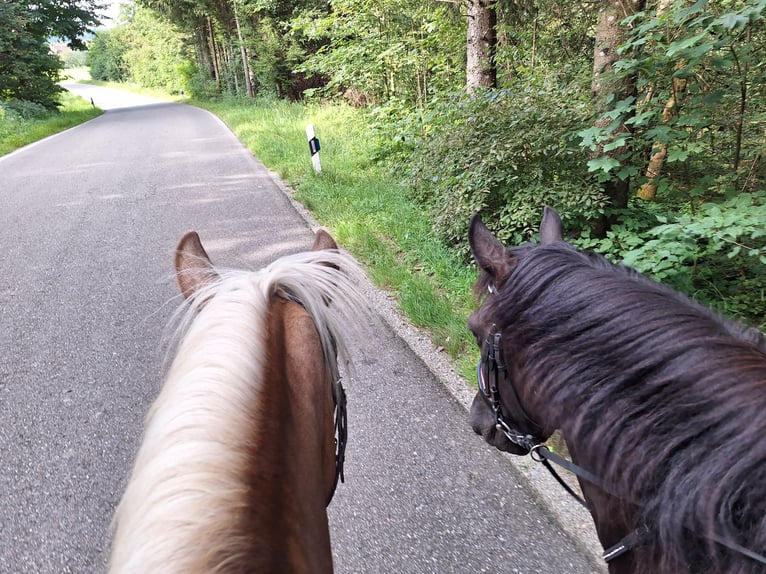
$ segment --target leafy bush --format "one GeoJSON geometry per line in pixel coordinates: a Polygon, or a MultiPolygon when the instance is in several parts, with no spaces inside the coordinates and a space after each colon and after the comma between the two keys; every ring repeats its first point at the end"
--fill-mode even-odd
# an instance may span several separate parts
{"type": "Polygon", "coordinates": [[[107,81],[126,81],[128,77],[127,65],[125,59],[125,55],[129,47],[122,28],[109,29],[111,30],[100,30],[89,44],[86,62],[90,69],[91,76],[94,80],[107,81]]]}
{"type": "Polygon", "coordinates": [[[582,146],[592,152],[603,146],[604,151],[625,150],[608,156],[601,155],[590,162],[590,168],[602,178],[632,179],[639,184],[646,182],[653,169],[659,197],[683,201],[713,199],[717,193],[739,190],[754,191],[762,187],[766,177],[762,159],[766,146],[763,135],[766,122],[766,69],[762,64],[765,55],[763,38],[766,31],[766,1],[748,0],[737,2],[690,2],[674,0],[661,9],[638,13],[623,22],[631,31],[628,41],[620,47],[621,59],[616,65],[616,74],[635,83],[637,95],[614,101],[599,123],[580,132],[582,146]],[[647,159],[656,154],[665,159],[651,170],[647,169],[647,159]],[[630,129],[615,132],[624,122],[630,129]]]}
{"type": "Polygon", "coordinates": [[[691,210],[692,204],[682,211],[652,203],[635,202],[632,208],[622,213],[621,222],[613,227],[604,239],[593,239],[583,236],[577,242],[580,247],[593,249],[633,267],[737,319],[765,328],[766,322],[766,191],[757,193],[743,193],[719,203],[703,203],[691,210]]]}
{"type": "Polygon", "coordinates": [[[4,116],[9,120],[15,117],[27,120],[38,119],[49,115],[50,111],[47,107],[39,103],[22,100],[12,100],[8,101],[0,101],[0,109],[4,111],[4,116]]]}
{"type": "Polygon", "coordinates": [[[408,182],[414,198],[429,209],[433,217],[435,233],[466,255],[468,247],[464,240],[469,216],[478,211],[501,240],[509,244],[527,241],[538,225],[542,208],[545,204],[557,206],[570,227],[583,226],[602,211],[606,201],[603,191],[589,174],[575,135],[588,122],[588,104],[581,92],[553,86],[525,87],[517,89],[482,91],[439,103],[425,115],[421,134],[414,138],[408,182]]]}
{"type": "Polygon", "coordinates": [[[74,68],[86,67],[87,55],[87,51],[81,50],[72,50],[63,52],[60,57],[64,65],[64,68],[68,70],[74,68]]]}
{"type": "Polygon", "coordinates": [[[213,97],[219,93],[218,85],[206,72],[202,71],[196,63],[188,59],[177,66],[177,71],[180,78],[180,84],[186,95],[191,97],[208,98],[213,97]]]}

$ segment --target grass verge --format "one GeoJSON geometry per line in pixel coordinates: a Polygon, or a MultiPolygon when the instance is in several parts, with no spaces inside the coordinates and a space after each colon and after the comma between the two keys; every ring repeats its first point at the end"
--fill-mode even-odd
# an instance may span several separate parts
{"type": "Polygon", "coordinates": [[[246,146],[269,168],[274,171],[296,191],[295,198],[309,209],[317,220],[330,229],[338,241],[365,265],[372,280],[380,287],[393,294],[402,313],[415,325],[430,333],[434,345],[449,353],[463,376],[470,379],[474,376],[477,353],[471,336],[466,327],[467,316],[475,304],[470,290],[476,271],[456,257],[431,234],[431,224],[426,213],[409,199],[405,189],[383,168],[370,159],[373,145],[363,112],[341,105],[314,106],[276,101],[254,101],[229,100],[193,102],[220,117],[246,146]],[[322,174],[316,175],[312,169],[305,129],[308,123],[313,124],[321,144],[322,174]]]}
{"type": "Polygon", "coordinates": [[[0,116],[0,156],[7,154],[19,148],[59,132],[63,131],[100,115],[102,111],[94,107],[83,99],[68,92],[64,92],[60,97],[62,104],[58,112],[51,112],[43,116],[29,119],[11,115],[0,116]]]}
{"type": "Polygon", "coordinates": [[[108,88],[153,97],[170,101],[180,102],[186,99],[180,94],[171,94],[164,90],[156,88],[148,88],[140,86],[136,84],[125,82],[112,82],[79,78],[78,83],[108,88]]]}

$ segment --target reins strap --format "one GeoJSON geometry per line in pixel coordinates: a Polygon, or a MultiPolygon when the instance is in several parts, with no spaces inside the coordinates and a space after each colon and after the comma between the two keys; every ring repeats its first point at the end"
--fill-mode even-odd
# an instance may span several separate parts
{"type": "Polygon", "coordinates": [[[766,565],[766,557],[732,541],[726,539],[714,534],[707,536],[712,540],[717,543],[758,563],[766,565]]]}
{"type": "Polygon", "coordinates": [[[347,441],[347,423],[346,394],[344,388],[339,378],[337,383],[338,391],[338,396],[336,410],[335,424],[337,435],[337,439],[336,466],[337,472],[336,485],[338,478],[342,484],[344,481],[344,472],[345,452],[347,441]]]}
{"type": "MultiPolygon", "coordinates": [[[[549,462],[553,462],[598,487],[607,493],[630,502],[634,502],[616,494],[603,483],[597,476],[566,459],[552,452],[543,444],[538,444],[529,452],[533,459],[542,463],[569,494],[587,509],[587,503],[569,487],[549,462]]],[[[638,546],[642,544],[649,531],[647,527],[643,526],[635,529],[613,546],[604,550],[602,556],[607,563],[638,546]]],[[[715,542],[758,563],[766,565],[766,557],[743,546],[714,534],[705,537],[715,542]]]]}
{"type": "MultiPolygon", "coordinates": [[[[533,459],[538,460],[543,463],[561,484],[562,480],[557,474],[548,461],[552,462],[565,469],[571,472],[577,476],[598,487],[607,493],[618,498],[625,499],[625,497],[618,495],[605,485],[601,479],[589,471],[573,463],[567,459],[550,451],[544,444],[539,444],[532,449],[530,453],[533,459]]],[[[587,504],[567,487],[564,488],[587,508],[587,504]]]]}
{"type": "Polygon", "coordinates": [[[550,473],[563,488],[578,502],[584,507],[588,510],[588,506],[585,500],[574,491],[555,470],[547,459],[543,458],[541,461],[543,465],[547,468],[550,473]]]}
{"type": "MultiPolygon", "coordinates": [[[[565,490],[578,502],[584,507],[589,510],[588,506],[585,500],[577,494],[573,490],[554,469],[550,462],[554,462],[556,464],[600,488],[613,496],[617,496],[607,488],[601,480],[592,473],[573,463],[567,459],[552,452],[543,444],[538,444],[529,452],[533,459],[542,463],[565,490]]],[[[642,544],[648,532],[647,527],[641,527],[632,531],[616,544],[602,552],[602,556],[605,562],[609,562],[642,544]]]]}
{"type": "Polygon", "coordinates": [[[335,437],[336,449],[336,472],[332,488],[325,506],[329,506],[334,496],[339,481],[344,483],[344,472],[345,452],[347,441],[347,420],[346,393],[339,376],[336,383],[334,423],[336,438],[335,437]]]}
{"type": "Polygon", "coordinates": [[[616,544],[602,552],[603,560],[608,563],[620,556],[640,545],[644,542],[645,538],[649,531],[644,525],[632,531],[616,544]]]}

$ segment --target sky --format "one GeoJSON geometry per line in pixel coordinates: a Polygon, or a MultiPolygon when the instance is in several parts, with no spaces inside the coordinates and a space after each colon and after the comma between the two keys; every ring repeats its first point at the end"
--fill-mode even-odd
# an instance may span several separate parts
{"type": "Polygon", "coordinates": [[[106,27],[114,27],[117,23],[117,17],[119,13],[119,5],[126,0],[103,0],[102,4],[103,3],[108,5],[107,9],[102,13],[103,19],[103,25],[106,27]]]}

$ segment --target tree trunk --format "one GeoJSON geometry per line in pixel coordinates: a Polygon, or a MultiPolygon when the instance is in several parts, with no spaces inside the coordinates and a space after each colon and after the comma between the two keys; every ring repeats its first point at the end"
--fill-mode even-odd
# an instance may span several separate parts
{"type": "Polygon", "coordinates": [[[214,36],[212,23],[209,18],[206,18],[207,24],[209,43],[211,57],[213,64],[214,77],[217,85],[220,89],[221,85],[220,58],[219,51],[216,46],[216,41],[214,36]]]}
{"type": "MultiPolygon", "coordinates": [[[[596,127],[604,128],[610,124],[612,120],[602,115],[608,111],[612,102],[620,101],[635,94],[635,80],[631,78],[620,78],[613,75],[615,62],[619,61],[618,47],[627,40],[627,29],[620,25],[621,20],[644,8],[645,0],[603,0],[596,31],[593,72],[591,92],[597,117],[602,118],[596,121],[596,127]]],[[[627,204],[630,184],[628,180],[613,177],[604,184],[604,190],[608,197],[611,208],[625,208],[627,204]]],[[[625,147],[604,151],[602,144],[593,152],[591,158],[619,156],[627,151],[625,147]]],[[[595,233],[604,235],[610,223],[605,217],[596,224],[595,233]]],[[[623,123],[610,134],[615,137],[629,130],[623,123]]]]}
{"type": "MultiPolygon", "coordinates": [[[[657,189],[657,181],[662,171],[667,154],[667,145],[662,142],[656,141],[653,145],[652,155],[647,166],[646,173],[647,180],[639,189],[636,194],[640,199],[647,200],[652,200],[655,198],[657,189]]],[[[676,109],[679,95],[685,90],[686,84],[686,80],[672,78],[672,91],[670,96],[664,107],[662,117],[662,124],[666,124],[671,120],[676,109]]]]}
{"type": "MultiPolygon", "coordinates": [[[[639,189],[636,194],[641,200],[652,200],[656,197],[657,181],[662,171],[667,155],[667,146],[664,142],[655,141],[652,152],[646,171],[647,180],[639,189]]],[[[673,116],[678,105],[678,99],[680,95],[686,88],[686,81],[673,77],[671,87],[671,94],[663,109],[662,123],[667,124],[673,116]]],[[[657,18],[668,12],[672,4],[671,0],[658,0],[656,11],[657,18]]],[[[677,70],[683,67],[683,61],[676,66],[677,70]]]]}
{"type": "Polygon", "coordinates": [[[237,10],[237,0],[233,0],[234,16],[240,50],[243,68],[243,75],[247,94],[250,99],[254,98],[254,94],[253,83],[251,79],[251,72],[250,72],[246,49],[243,40],[237,10]]]}
{"type": "Polygon", "coordinates": [[[469,0],[467,19],[467,45],[466,88],[469,93],[481,87],[492,88],[497,87],[497,79],[495,55],[497,41],[496,32],[496,14],[492,0],[469,0]]]}

